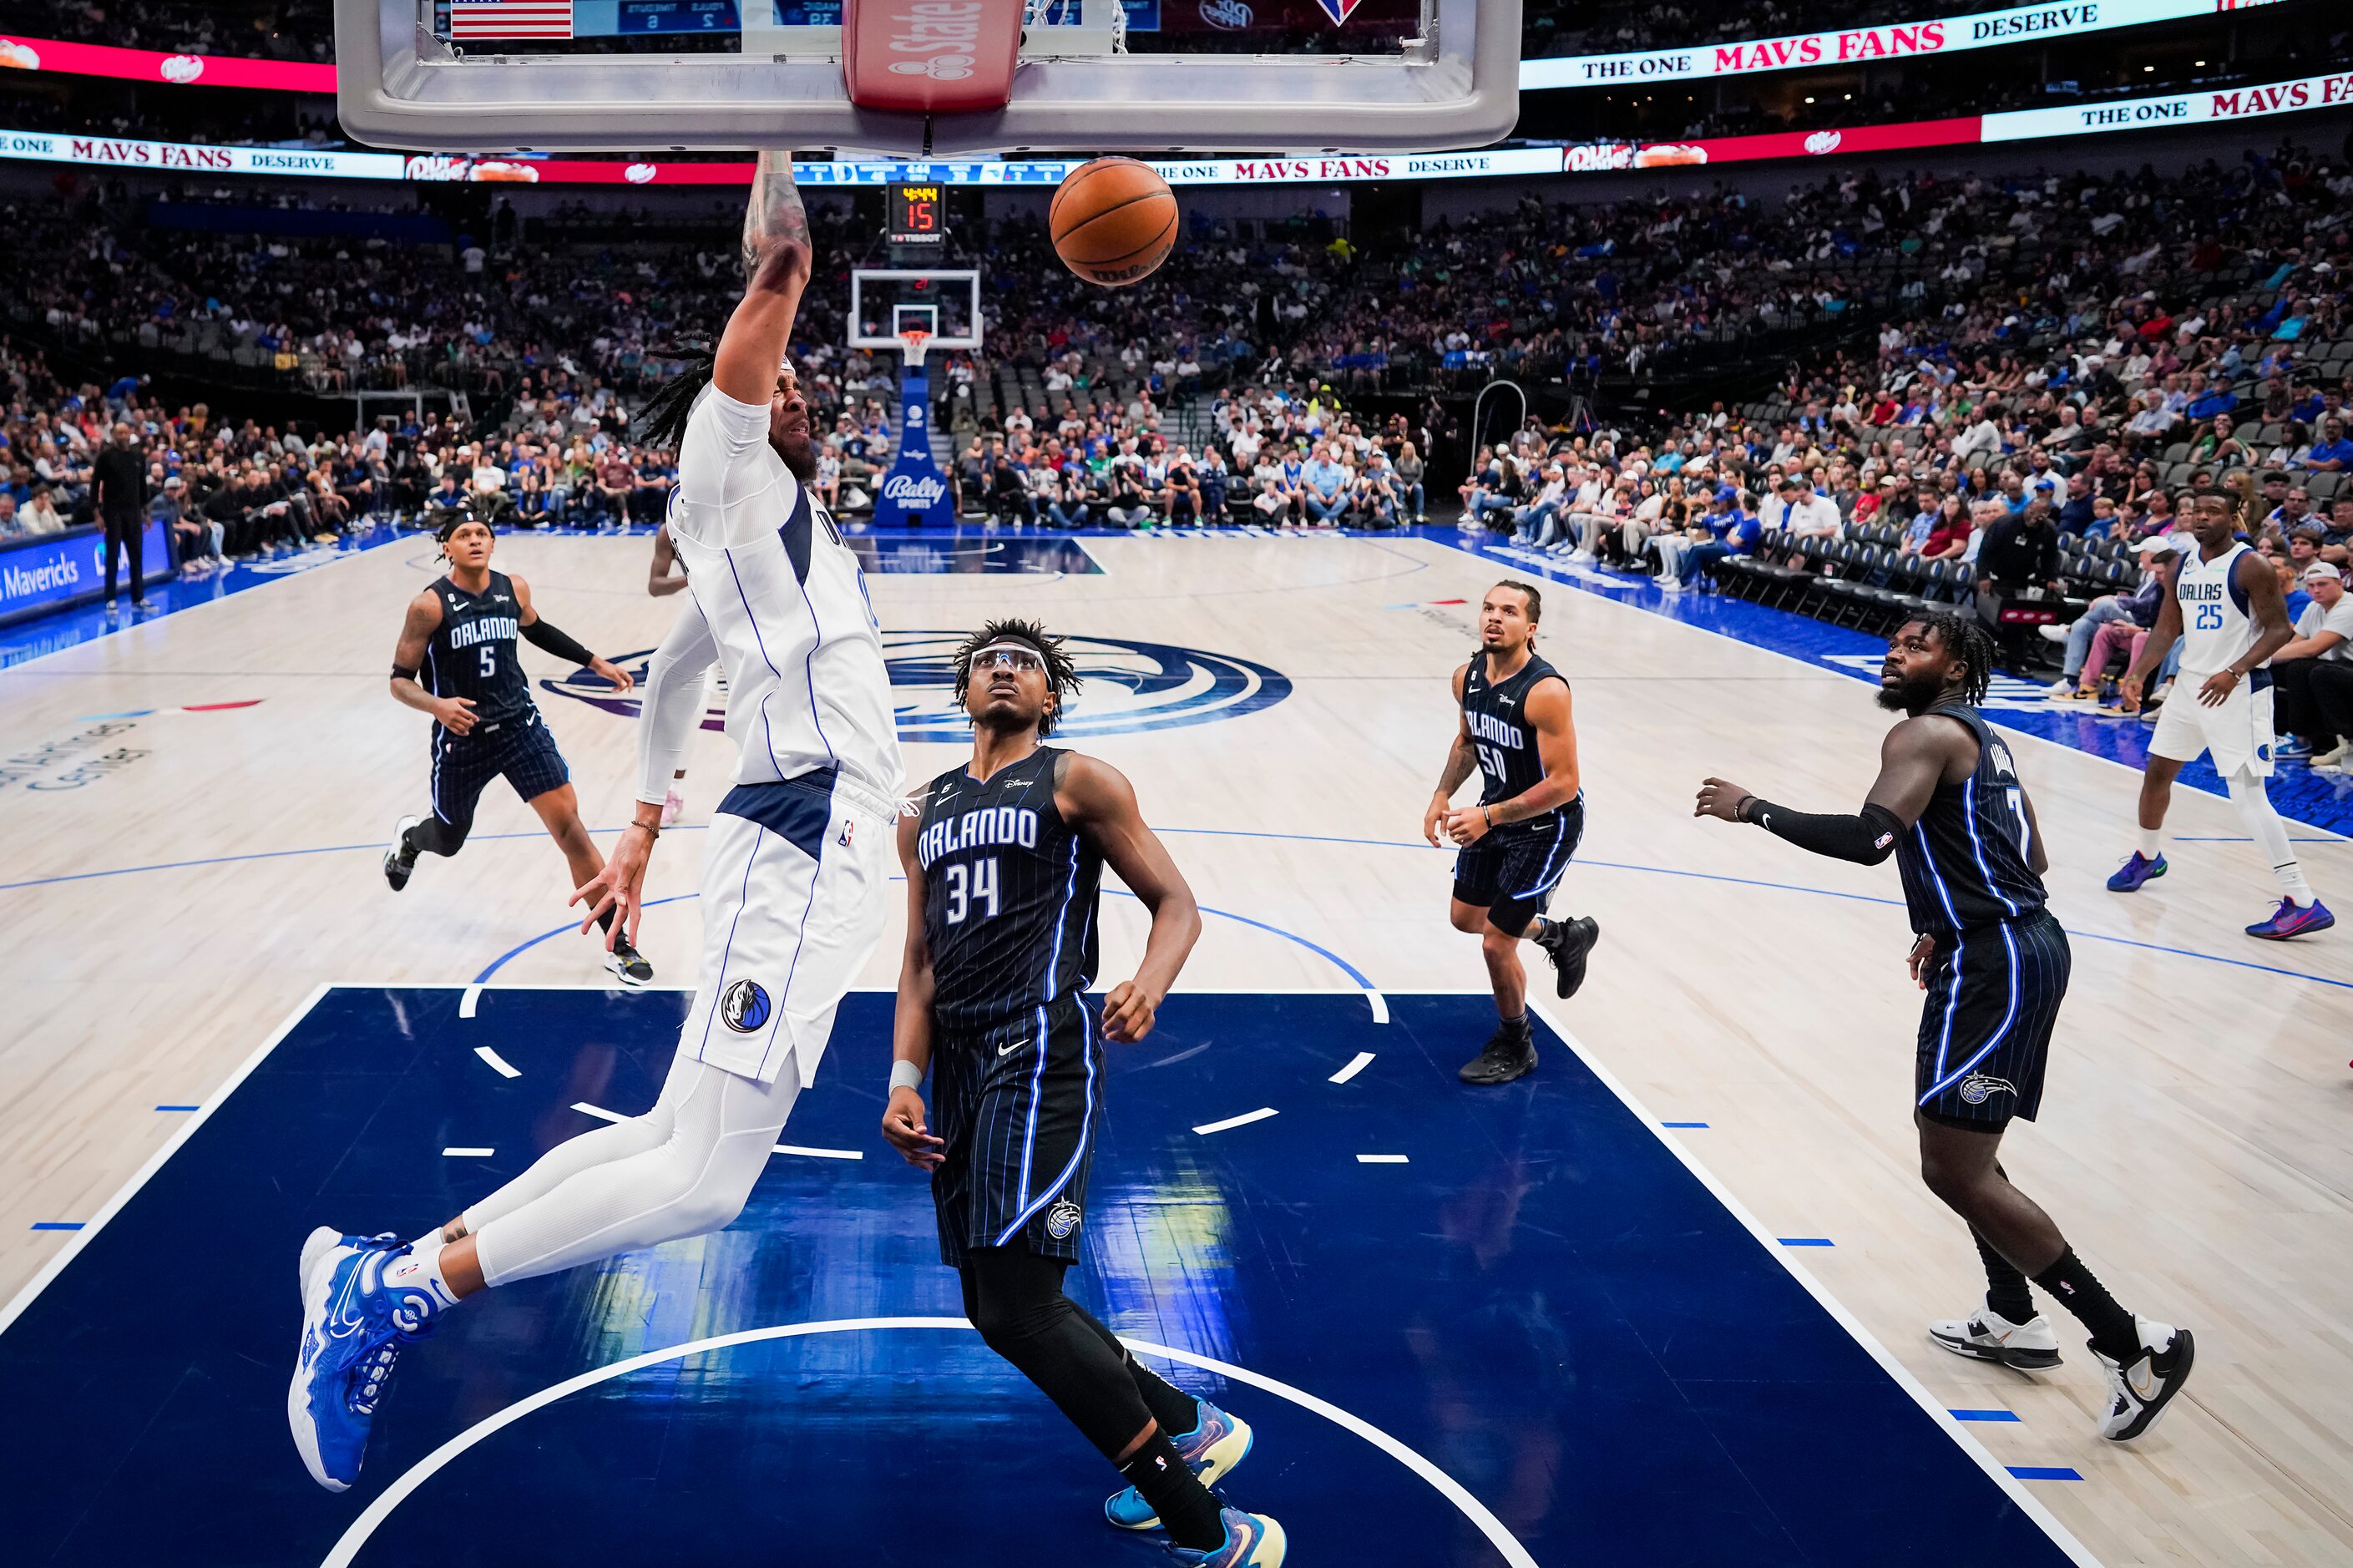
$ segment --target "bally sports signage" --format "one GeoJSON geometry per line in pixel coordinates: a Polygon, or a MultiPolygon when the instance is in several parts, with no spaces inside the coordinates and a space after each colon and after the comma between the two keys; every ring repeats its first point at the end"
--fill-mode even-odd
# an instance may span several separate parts
{"type": "Polygon", "coordinates": [[[2275,0],[2075,0],[2070,4],[2037,5],[1757,39],[1742,39],[1608,55],[1523,60],[1519,80],[1523,90],[1688,79],[1922,58],[2036,40],[2059,38],[2216,14],[2275,0]]]}

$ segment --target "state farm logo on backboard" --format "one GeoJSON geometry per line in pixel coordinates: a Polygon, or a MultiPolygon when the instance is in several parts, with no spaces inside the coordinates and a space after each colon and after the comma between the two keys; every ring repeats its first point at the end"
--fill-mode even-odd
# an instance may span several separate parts
{"type": "Polygon", "coordinates": [[[985,6],[971,0],[919,0],[888,19],[893,26],[888,47],[895,53],[923,55],[924,58],[893,60],[887,68],[896,75],[923,75],[934,80],[958,80],[972,76],[985,6]]]}

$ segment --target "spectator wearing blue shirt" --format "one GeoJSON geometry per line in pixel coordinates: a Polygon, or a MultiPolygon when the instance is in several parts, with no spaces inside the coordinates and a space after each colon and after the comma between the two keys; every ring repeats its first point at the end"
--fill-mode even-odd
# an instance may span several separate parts
{"type": "Polygon", "coordinates": [[[1348,470],[1332,460],[1327,447],[1319,442],[1300,475],[1309,523],[1333,524],[1345,513],[1348,503],[1348,470]]]}
{"type": "Polygon", "coordinates": [[[2312,444],[2303,464],[2306,469],[2318,471],[2346,471],[2353,468],[2353,441],[2346,436],[2343,419],[2332,417],[2324,421],[2321,426],[2321,438],[2312,444]]]}
{"type": "Polygon", "coordinates": [[[1690,578],[1714,585],[1716,563],[1730,556],[1756,554],[1763,537],[1763,524],[1755,512],[1756,500],[1743,491],[1735,502],[1722,504],[1721,491],[1704,520],[1710,539],[1695,545],[1684,555],[1683,571],[1690,578]]]}
{"type": "Polygon", "coordinates": [[[2191,399],[2182,411],[2186,418],[2195,422],[2210,420],[2219,416],[2235,412],[2239,399],[2227,386],[2216,386],[2191,399]]]}

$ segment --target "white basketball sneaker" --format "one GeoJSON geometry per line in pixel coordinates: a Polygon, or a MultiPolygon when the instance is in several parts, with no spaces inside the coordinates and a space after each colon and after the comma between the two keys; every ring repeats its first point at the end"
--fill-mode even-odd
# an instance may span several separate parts
{"type": "Polygon", "coordinates": [[[2094,1352],[2106,1374],[2109,1397],[2099,1426],[2100,1436],[2123,1443],[2140,1436],[2153,1426],[2187,1379],[2194,1360],[2194,1342],[2189,1331],[2136,1317],[2141,1351],[2127,1365],[2094,1352]]]}
{"type": "Polygon", "coordinates": [[[1982,1305],[1964,1321],[1936,1321],[1928,1326],[1932,1342],[1957,1355],[1993,1362],[2021,1371],[2044,1371],[2061,1364],[2055,1331],[2047,1319],[2038,1314],[2024,1323],[2014,1323],[1982,1305]]]}

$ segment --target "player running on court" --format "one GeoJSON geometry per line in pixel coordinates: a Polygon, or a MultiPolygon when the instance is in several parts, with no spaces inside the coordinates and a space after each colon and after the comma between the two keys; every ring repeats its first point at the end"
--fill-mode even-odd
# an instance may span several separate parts
{"type": "MultiPolygon", "coordinates": [[[[634,684],[628,675],[540,617],[524,580],[489,568],[496,540],[489,526],[459,510],[444,517],[437,535],[450,571],[410,601],[390,675],[394,700],[431,716],[430,817],[403,816],[383,861],[384,875],[395,892],[406,887],[420,853],[454,857],[469,837],[480,792],[502,775],[541,819],[565,856],[575,889],[602,871],[605,861],[582,822],[566,764],[533,701],[517,655],[516,638],[593,670],[624,692],[634,684]]],[[[654,978],[651,967],[625,936],[609,943],[604,963],[625,986],[645,986],[654,978]]]]}
{"type": "Polygon", "coordinates": [[[1775,805],[1720,778],[1704,780],[1694,814],[1753,824],[1810,852],[1873,866],[1896,854],[1915,941],[1907,959],[1914,980],[1927,994],[1916,1043],[1915,1118],[1925,1184],[1969,1225],[1989,1281],[1985,1306],[1964,1320],[1933,1322],[1930,1338],[1951,1352],[2033,1372],[2059,1364],[2056,1334],[2031,1305],[2030,1278],[2081,1320],[2107,1377],[2108,1395],[2097,1430],[2120,1442],[2146,1433],[2182,1387],[2194,1361],[2192,1334],[2126,1310],[2082,1264],[2046,1212],[2009,1181],[1998,1155],[2011,1119],[2034,1120],[2042,1098],[2048,1046],[2070,973],[2066,934],[2045,907],[2043,842],[2010,751],[1978,712],[1997,653],[1977,620],[1940,610],[1913,617],[1896,630],[1883,667],[1879,704],[1907,714],[1883,740],[1881,772],[1859,814],[1803,815],[1775,805]]]}
{"type": "Polygon", "coordinates": [[[965,642],[955,659],[955,694],[975,729],[973,757],[925,786],[919,818],[901,823],[898,841],[910,896],[884,1137],[913,1164],[932,1170],[943,1260],[960,1272],[965,1314],[987,1343],[1045,1393],[1132,1485],[1106,1503],[1108,1521],[1124,1530],[1166,1529],[1178,1562],[1225,1568],[1270,1568],[1284,1560],[1285,1536],[1274,1521],[1221,1506],[1208,1489],[1250,1451],[1250,1427],[1144,1369],[1108,1330],[1063,1293],[1063,1273],[1078,1258],[1092,1159],[1103,1101],[1103,1043],[1142,1040],[1201,929],[1192,891],[1141,816],[1126,778],[1103,762],[1042,743],[1080,680],[1060,642],[1034,622],[998,619],[965,642]],[[1097,969],[1097,882],[1107,863],[1151,913],[1153,926],[1136,975],[1109,991],[1099,1021],[1084,993],[1097,969]],[[933,1068],[938,1131],[930,1131],[919,1086],[933,1068]]]}
{"type": "Polygon", "coordinates": [[[1534,1069],[1537,1058],[1525,1006],[1526,975],[1517,950],[1523,938],[1534,939],[1555,966],[1557,995],[1566,1000],[1579,987],[1599,926],[1591,917],[1549,920],[1544,912],[1582,837],[1583,803],[1567,680],[1533,648],[1542,605],[1535,586],[1510,580],[1490,588],[1481,606],[1482,648],[1451,678],[1461,721],[1423,822],[1424,837],[1435,847],[1442,831],[1460,849],[1450,913],[1455,930],[1480,936],[1500,1024],[1480,1055],[1458,1071],[1461,1081],[1483,1086],[1509,1082],[1534,1069]],[[1454,810],[1451,797],[1475,771],[1482,780],[1478,804],[1454,810]]]}
{"type": "Polygon", "coordinates": [[[2126,711],[2137,710],[2143,682],[2179,639],[2182,667],[2152,734],[2138,801],[2139,844],[2106,885],[2112,891],[2135,892],[2168,870],[2161,836],[2174,782],[2185,763],[2209,752],[2256,846],[2266,855],[2283,896],[2273,914],[2244,929],[2249,936],[2275,941],[2324,931],[2335,923],[2333,914],[2316,899],[2289,844],[2285,825],[2268,799],[2264,781],[2274,770],[2274,699],[2268,660],[2294,637],[2283,590],[2270,563],[2238,536],[2236,508],[2225,496],[2200,496],[2189,521],[2198,548],[2175,557],[2156,625],[2119,686],[2126,711]]]}
{"type": "MultiPolygon", "coordinates": [[[[747,288],[718,345],[710,386],[688,418],[670,531],[691,573],[688,602],[650,664],[640,731],[638,807],[607,867],[574,896],[633,941],[666,785],[700,717],[702,674],[715,660],[729,679],[728,733],[740,749],[733,784],[709,828],[702,897],[705,940],[700,984],[664,1086],[649,1112],[561,1142],[513,1182],[413,1243],[314,1230],[300,1259],[304,1322],[288,1405],[296,1445],[315,1480],[339,1491],[357,1478],[372,1418],[400,1351],[467,1295],[724,1226],[738,1214],[827,1044],[838,1003],[871,953],[884,922],[890,831],[902,770],[883,653],[857,561],[802,484],[816,468],[807,406],[782,357],[811,265],[808,226],[784,153],[763,153],[746,220],[747,288]]],[[[657,426],[674,417],[702,378],[682,376],[646,415],[657,426]]]]}

